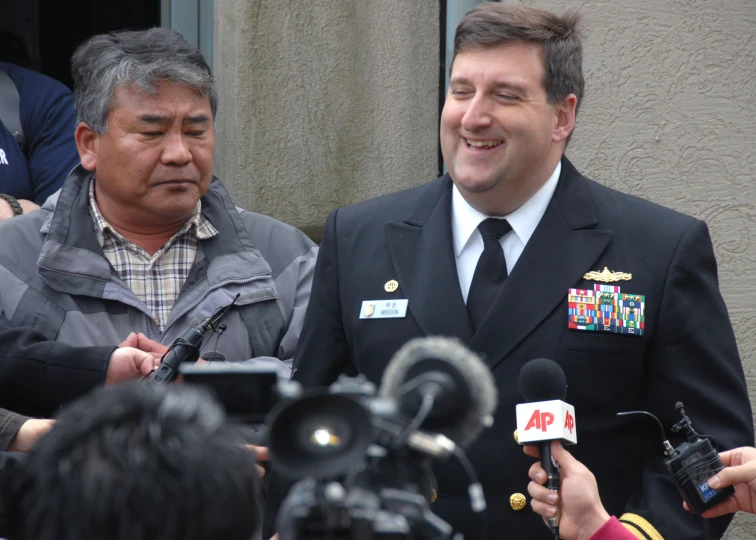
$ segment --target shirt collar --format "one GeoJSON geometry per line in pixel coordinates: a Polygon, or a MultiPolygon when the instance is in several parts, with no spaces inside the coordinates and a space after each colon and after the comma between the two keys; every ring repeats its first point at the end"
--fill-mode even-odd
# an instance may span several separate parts
{"type": "MultiPolygon", "coordinates": [[[[518,208],[502,218],[506,218],[513,230],[522,243],[526,245],[545,212],[556,188],[561,171],[561,160],[552,174],[536,193],[518,208]]],[[[452,231],[456,258],[460,256],[480,223],[489,217],[473,208],[464,198],[454,184],[452,198],[452,231]]]]}
{"type": "MultiPolygon", "coordinates": [[[[203,216],[201,212],[201,200],[198,200],[196,205],[191,215],[187,220],[182,227],[174,236],[174,238],[183,234],[191,229],[199,240],[210,238],[218,234],[218,232],[213,226],[208,219],[203,216]]],[[[131,243],[126,240],[107,222],[100,212],[94,196],[94,188],[95,180],[93,176],[89,189],[89,204],[95,227],[95,231],[98,242],[101,248],[104,246],[106,234],[107,233],[117,237],[127,243],[131,243]]]]}

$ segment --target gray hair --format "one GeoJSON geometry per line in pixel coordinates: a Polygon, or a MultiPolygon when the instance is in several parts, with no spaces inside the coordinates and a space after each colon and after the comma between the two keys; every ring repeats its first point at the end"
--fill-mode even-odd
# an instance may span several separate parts
{"type": "Polygon", "coordinates": [[[198,48],[188,42],[176,31],[168,28],[153,28],[141,31],[122,31],[96,35],[77,48],[72,58],[72,72],[74,83],[74,97],[79,121],[85,123],[95,132],[101,134],[107,131],[107,118],[113,95],[118,86],[128,86],[135,83],[144,91],[153,94],[157,93],[157,81],[168,81],[189,86],[210,99],[212,115],[216,115],[218,98],[210,68],[198,48]]]}

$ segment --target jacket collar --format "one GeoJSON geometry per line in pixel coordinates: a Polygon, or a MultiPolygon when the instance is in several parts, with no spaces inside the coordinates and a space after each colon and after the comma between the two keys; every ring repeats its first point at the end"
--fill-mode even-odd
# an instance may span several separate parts
{"type": "Polygon", "coordinates": [[[559,182],[547,209],[504,286],[497,296],[492,309],[474,335],[462,297],[456,270],[451,233],[451,179],[446,175],[431,183],[423,190],[404,221],[387,223],[385,230],[393,264],[410,300],[409,309],[425,335],[439,334],[457,337],[484,356],[489,366],[494,367],[539,325],[567,295],[568,288],[574,286],[605,249],[612,237],[612,232],[599,229],[588,182],[564,157],[559,182]]]}
{"type": "MultiPolygon", "coordinates": [[[[59,193],[48,200],[45,206],[52,212],[43,225],[41,231],[47,235],[37,262],[39,273],[51,287],[62,292],[93,296],[102,296],[106,283],[113,281],[115,276],[97,241],[89,206],[88,193],[92,175],[80,165],[72,171],[59,193]]],[[[220,233],[200,243],[201,256],[206,259],[207,279],[211,283],[244,278],[250,275],[271,273],[270,267],[253,245],[239,214],[228,193],[218,179],[214,177],[208,190],[202,200],[202,213],[220,233]],[[245,264],[227,264],[240,257],[245,264]]]]}

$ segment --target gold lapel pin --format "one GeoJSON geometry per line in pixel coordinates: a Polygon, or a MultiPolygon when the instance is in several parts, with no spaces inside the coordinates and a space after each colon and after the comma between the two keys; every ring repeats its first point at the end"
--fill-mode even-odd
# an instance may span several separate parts
{"type": "Polygon", "coordinates": [[[583,277],[584,279],[607,283],[630,280],[632,279],[632,274],[628,273],[610,271],[606,266],[601,272],[593,271],[586,273],[583,277]]]}
{"type": "Polygon", "coordinates": [[[395,280],[391,280],[387,282],[386,282],[384,286],[385,291],[388,292],[393,292],[397,290],[399,285],[397,281],[395,280]]]}
{"type": "Polygon", "coordinates": [[[373,314],[375,310],[375,305],[371,303],[370,303],[365,306],[364,313],[365,317],[371,317],[373,314]]]}

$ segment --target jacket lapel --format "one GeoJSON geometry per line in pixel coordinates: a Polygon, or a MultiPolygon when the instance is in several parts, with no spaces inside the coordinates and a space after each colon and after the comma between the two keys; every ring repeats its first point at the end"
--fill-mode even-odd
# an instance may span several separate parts
{"type": "MultiPolygon", "coordinates": [[[[587,182],[575,169],[567,159],[562,159],[562,171],[557,188],[544,215],[486,317],[470,342],[471,348],[484,356],[488,365],[493,368],[539,325],[565,298],[569,288],[574,286],[597,260],[613,236],[610,231],[595,229],[597,222],[587,182]]],[[[563,323],[567,324],[566,312],[563,323]]]]}
{"type": "Polygon", "coordinates": [[[402,287],[409,301],[408,309],[425,335],[438,335],[455,336],[465,343],[469,343],[472,336],[472,328],[461,293],[456,267],[451,229],[451,197],[452,183],[449,176],[445,175],[427,186],[420,196],[410,216],[404,222],[388,222],[385,226],[385,233],[393,264],[402,287]]]}

